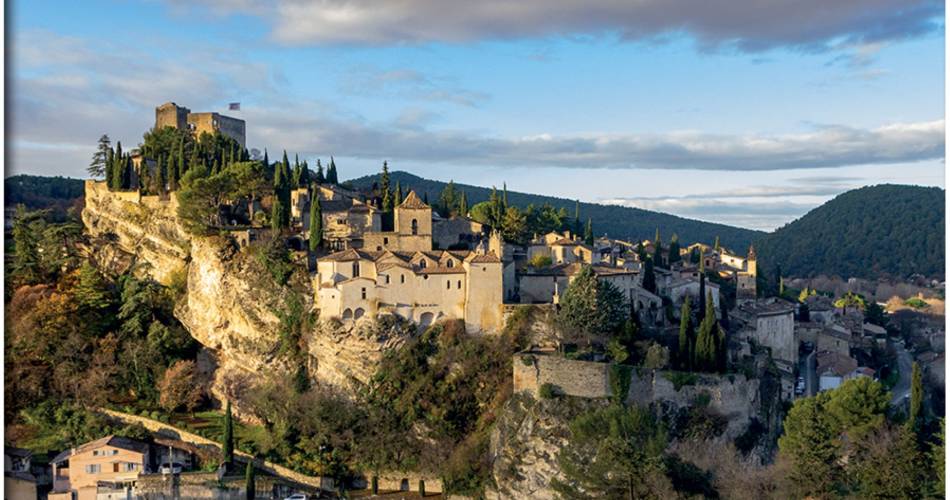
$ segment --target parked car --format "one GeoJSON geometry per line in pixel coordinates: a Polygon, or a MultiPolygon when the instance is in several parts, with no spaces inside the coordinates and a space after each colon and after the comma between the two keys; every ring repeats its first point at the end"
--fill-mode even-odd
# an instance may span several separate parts
{"type": "Polygon", "coordinates": [[[284,500],[308,500],[308,496],[306,494],[297,492],[285,498],[284,500]]]}
{"type": "Polygon", "coordinates": [[[165,462],[160,465],[159,470],[161,474],[178,474],[182,472],[183,467],[181,463],[174,462],[172,463],[165,462]]]}

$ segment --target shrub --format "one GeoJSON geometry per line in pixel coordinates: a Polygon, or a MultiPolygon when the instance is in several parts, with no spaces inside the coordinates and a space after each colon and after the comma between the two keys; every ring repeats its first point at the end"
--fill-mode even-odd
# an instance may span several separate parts
{"type": "Polygon", "coordinates": [[[531,355],[526,355],[521,357],[521,359],[522,363],[526,366],[533,366],[535,363],[535,357],[531,355]]]}
{"type": "Polygon", "coordinates": [[[553,399],[558,396],[557,391],[554,385],[550,383],[545,383],[540,386],[539,392],[539,396],[543,399],[553,399]]]}
{"type": "Polygon", "coordinates": [[[611,364],[609,370],[610,379],[609,380],[612,397],[616,403],[623,403],[626,399],[631,383],[631,379],[632,367],[625,365],[615,364],[611,364]]]}
{"type": "Polygon", "coordinates": [[[688,372],[666,372],[663,376],[673,383],[675,390],[679,391],[681,387],[688,385],[693,385],[697,382],[698,378],[696,374],[688,372]]]}

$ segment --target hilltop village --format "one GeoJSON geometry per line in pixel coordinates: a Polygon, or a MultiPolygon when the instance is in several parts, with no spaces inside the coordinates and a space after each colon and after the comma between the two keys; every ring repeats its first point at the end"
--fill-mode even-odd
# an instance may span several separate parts
{"type": "MultiPolygon", "coordinates": [[[[919,378],[942,387],[943,331],[931,324],[917,329],[915,359],[880,305],[851,292],[835,296],[807,288],[789,290],[779,271],[767,277],[754,245],[732,249],[718,241],[687,243],[657,227],[653,238],[628,240],[602,236],[577,207],[509,205],[506,187],[469,206],[466,192],[450,183],[438,197],[393,182],[386,162],[372,187],[360,189],[341,181],[336,160],[309,162],[247,149],[245,121],[218,113],[195,112],[171,102],[156,107],[155,125],[131,151],[101,139],[85,185],[82,235],[74,235],[76,254],[56,263],[69,294],[24,279],[11,304],[28,311],[33,301],[74,296],[100,336],[85,363],[103,371],[105,346],[127,345],[132,368],[89,381],[110,385],[108,390],[58,377],[19,393],[23,401],[53,391],[63,398],[93,401],[74,414],[95,413],[118,425],[52,450],[42,463],[20,448],[9,448],[7,482],[31,498],[46,487],[50,499],[142,497],[224,497],[244,488],[252,498],[281,498],[294,492],[331,496],[354,490],[458,494],[494,498],[548,498],[589,494],[666,497],[700,495],[743,497],[750,485],[742,467],[754,467],[764,478],[783,440],[796,472],[757,486],[812,495],[810,444],[797,445],[802,424],[782,424],[795,401],[819,401],[831,408],[839,393],[868,399],[870,419],[906,419],[920,436],[936,435],[935,396],[923,403],[919,378]],[[638,422],[653,455],[636,466],[638,490],[597,489],[581,455],[570,455],[580,441],[572,419],[601,418],[620,408],[638,422]],[[211,433],[197,408],[226,415],[221,434],[211,433]],[[232,412],[241,425],[242,453],[235,452],[232,412]],[[151,358],[165,363],[151,372],[138,366],[151,358]]],[[[60,413],[23,407],[33,422],[51,419],[64,428],[60,413]]],[[[13,229],[25,247],[24,214],[13,229]]],[[[28,350],[23,365],[45,362],[28,350]]]]}

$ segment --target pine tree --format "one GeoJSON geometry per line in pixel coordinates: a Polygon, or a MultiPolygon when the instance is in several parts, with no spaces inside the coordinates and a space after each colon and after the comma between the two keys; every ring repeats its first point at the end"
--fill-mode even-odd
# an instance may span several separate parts
{"type": "Polygon", "coordinates": [[[245,482],[246,500],[254,500],[256,496],[255,470],[253,464],[253,459],[248,459],[245,472],[245,482]]]}
{"type": "Polygon", "coordinates": [[[322,243],[323,230],[322,225],[322,210],[318,192],[315,188],[313,191],[310,209],[309,236],[309,248],[311,252],[315,252],[319,248],[322,243]]]}
{"type": "Polygon", "coordinates": [[[109,152],[111,151],[111,143],[108,135],[103,134],[98,141],[97,151],[93,155],[92,160],[87,170],[91,177],[101,177],[106,175],[108,167],[109,152]]]}
{"type": "Polygon", "coordinates": [[[301,165],[300,172],[298,179],[298,183],[296,187],[309,187],[311,183],[311,175],[308,164],[305,159],[301,165]]]}
{"type": "Polygon", "coordinates": [[[592,225],[592,221],[589,217],[584,232],[584,242],[588,245],[594,245],[594,238],[592,225]]]}
{"type": "Polygon", "coordinates": [[[335,185],[338,184],[338,174],[334,159],[331,155],[331,160],[327,172],[326,179],[327,183],[335,185]]]}
{"type": "Polygon", "coordinates": [[[233,455],[234,449],[233,444],[233,428],[231,404],[229,399],[226,404],[226,410],[224,418],[224,432],[222,444],[222,448],[223,462],[227,468],[230,468],[233,463],[233,455]]]}
{"type": "Polygon", "coordinates": [[[678,342],[678,354],[680,369],[689,370],[692,368],[693,334],[690,301],[689,295],[686,295],[681,308],[681,318],[678,342]]]}
{"type": "Polygon", "coordinates": [[[923,392],[922,377],[919,363],[915,362],[912,364],[911,387],[911,393],[910,404],[907,422],[908,429],[916,433],[920,431],[923,414],[923,392]]]}

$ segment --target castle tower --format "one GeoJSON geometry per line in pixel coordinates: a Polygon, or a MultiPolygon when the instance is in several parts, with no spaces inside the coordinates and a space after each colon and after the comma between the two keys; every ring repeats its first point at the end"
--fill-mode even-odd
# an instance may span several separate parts
{"type": "Polygon", "coordinates": [[[757,271],[755,248],[751,244],[745,263],[745,270],[737,272],[737,298],[754,300],[757,295],[756,275],[757,271]]]}
{"type": "Polygon", "coordinates": [[[190,110],[184,106],[179,106],[173,102],[167,102],[155,108],[156,117],[155,124],[155,130],[160,130],[166,127],[170,127],[185,131],[188,127],[187,121],[190,110]]]}
{"type": "Polygon", "coordinates": [[[414,191],[410,191],[406,198],[394,211],[394,229],[398,236],[400,249],[404,251],[428,251],[432,249],[432,208],[421,200],[414,191]]]}
{"type": "Polygon", "coordinates": [[[756,252],[753,245],[750,244],[749,250],[747,255],[746,264],[746,272],[752,276],[756,276],[757,269],[756,262],[756,252]]]}

